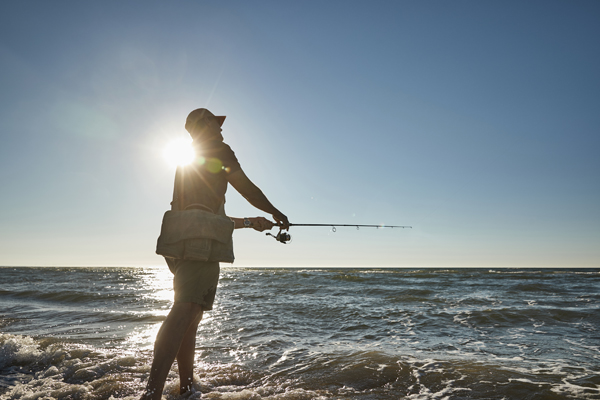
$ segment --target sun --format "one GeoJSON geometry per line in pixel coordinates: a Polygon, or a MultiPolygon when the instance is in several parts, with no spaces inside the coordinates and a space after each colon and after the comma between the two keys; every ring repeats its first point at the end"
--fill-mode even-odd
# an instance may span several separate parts
{"type": "Polygon", "coordinates": [[[195,156],[195,153],[193,149],[191,144],[193,139],[189,138],[179,138],[173,140],[167,144],[163,152],[163,155],[166,161],[172,166],[179,166],[186,165],[192,162],[195,156]]]}

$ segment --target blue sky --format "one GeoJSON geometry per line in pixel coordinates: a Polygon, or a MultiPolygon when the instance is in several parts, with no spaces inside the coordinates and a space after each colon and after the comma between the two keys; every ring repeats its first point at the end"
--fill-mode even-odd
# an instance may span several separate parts
{"type": "MultiPolygon", "coordinates": [[[[161,156],[167,142],[187,135],[183,127],[188,112],[201,106],[228,117],[223,132],[248,175],[294,223],[337,223],[413,225],[412,230],[292,228],[293,243],[282,245],[253,230],[234,233],[237,266],[538,267],[600,267],[600,4],[596,1],[359,1],[96,2],[26,1],[2,3],[0,28],[0,265],[163,265],[154,251],[162,216],[171,199],[174,170],[161,156]]],[[[226,210],[233,216],[261,216],[230,187],[226,210]]]]}

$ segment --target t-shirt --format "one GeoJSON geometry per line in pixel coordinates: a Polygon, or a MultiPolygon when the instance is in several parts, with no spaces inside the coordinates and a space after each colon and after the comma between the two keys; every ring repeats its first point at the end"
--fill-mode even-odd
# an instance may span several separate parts
{"type": "Polygon", "coordinates": [[[227,175],[242,169],[234,153],[229,146],[221,141],[209,141],[196,147],[197,156],[193,162],[185,166],[178,167],[176,172],[172,208],[183,210],[192,205],[202,205],[217,213],[220,207],[224,203],[227,186],[227,175]]]}

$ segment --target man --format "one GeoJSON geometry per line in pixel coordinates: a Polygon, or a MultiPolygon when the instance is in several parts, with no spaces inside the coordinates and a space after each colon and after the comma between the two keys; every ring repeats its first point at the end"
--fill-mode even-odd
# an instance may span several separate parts
{"type": "MultiPolygon", "coordinates": [[[[289,229],[288,218],[271,204],[263,193],[245,174],[230,147],[223,142],[222,127],[225,116],[216,116],[206,109],[201,108],[193,111],[188,115],[185,127],[192,137],[197,156],[196,161],[188,166],[179,168],[176,174],[172,210],[198,209],[207,210],[215,214],[223,213],[224,197],[229,182],[250,204],[271,215],[281,229],[289,229]]],[[[158,332],[154,349],[154,357],[148,383],[141,399],[160,399],[169,370],[174,360],[177,359],[180,377],[180,395],[190,390],[193,383],[193,366],[197,328],[204,311],[211,310],[216,291],[220,269],[218,261],[197,261],[167,258],[167,262],[174,275],[175,302],[169,314],[158,332]]],[[[271,228],[276,224],[262,217],[254,218],[232,218],[235,228],[251,227],[259,231],[271,228]]]]}

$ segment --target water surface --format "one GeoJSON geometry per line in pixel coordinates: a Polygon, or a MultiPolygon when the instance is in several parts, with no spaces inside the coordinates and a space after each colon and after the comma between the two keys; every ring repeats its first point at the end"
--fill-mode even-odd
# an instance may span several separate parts
{"type": "MultiPolygon", "coordinates": [[[[383,269],[259,269],[223,268],[214,310],[205,314],[198,333],[196,373],[200,383],[192,398],[234,399],[600,399],[600,269],[535,269],[383,269]]],[[[75,398],[88,399],[133,398],[139,395],[147,378],[155,335],[172,303],[171,276],[168,268],[5,268],[0,269],[0,399],[75,398]]],[[[163,396],[170,399],[179,398],[175,363],[163,396]]]]}

